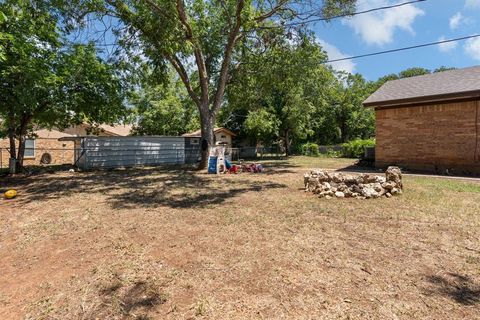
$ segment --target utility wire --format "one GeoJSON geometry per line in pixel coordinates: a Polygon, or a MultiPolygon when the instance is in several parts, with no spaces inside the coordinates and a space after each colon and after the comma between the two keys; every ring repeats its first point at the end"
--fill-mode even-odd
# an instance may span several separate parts
{"type": "Polygon", "coordinates": [[[446,43],[454,42],[468,39],[480,37],[480,34],[474,34],[476,35],[472,35],[458,38],[450,39],[423,44],[406,47],[388,50],[360,55],[341,58],[337,59],[333,59],[323,62],[324,63],[329,63],[347,60],[360,58],[379,55],[383,54],[396,52],[414,49],[419,48],[436,45],[446,43]]]}
{"type": "Polygon", "coordinates": [[[349,14],[342,14],[334,16],[328,18],[322,17],[324,18],[318,18],[302,21],[295,22],[281,25],[273,26],[264,26],[258,27],[255,29],[267,29],[282,28],[299,25],[322,21],[326,21],[339,18],[348,17],[369,13],[376,11],[384,10],[389,9],[400,7],[416,3],[424,2],[428,0],[415,0],[392,5],[384,6],[370,9],[356,12],[349,14]]]}

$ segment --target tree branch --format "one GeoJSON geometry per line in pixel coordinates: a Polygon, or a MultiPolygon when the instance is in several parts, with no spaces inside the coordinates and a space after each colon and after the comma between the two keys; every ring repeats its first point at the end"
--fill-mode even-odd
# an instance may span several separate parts
{"type": "Polygon", "coordinates": [[[215,95],[211,112],[214,114],[216,114],[220,108],[225,89],[228,76],[229,67],[231,60],[232,55],[235,44],[240,37],[239,34],[242,22],[242,18],[241,15],[245,4],[245,0],[238,0],[237,4],[235,25],[230,32],[229,35],[225,50],[224,57],[220,71],[219,81],[217,86],[217,90],[215,95]]]}
{"type": "Polygon", "coordinates": [[[144,1],[154,9],[155,9],[155,11],[161,15],[166,19],[169,20],[170,18],[170,17],[157,3],[153,0],[142,0],[144,1]]]}
{"type": "Polygon", "coordinates": [[[176,3],[177,12],[181,23],[185,29],[186,35],[187,40],[192,43],[194,49],[194,53],[199,75],[199,78],[201,90],[201,101],[204,106],[208,106],[209,94],[209,80],[205,62],[204,56],[199,44],[194,38],[192,29],[188,21],[183,0],[177,0],[176,3]]]}
{"type": "Polygon", "coordinates": [[[172,65],[174,67],[176,71],[179,75],[187,90],[187,91],[194,102],[200,107],[201,104],[199,99],[197,95],[192,88],[188,74],[185,68],[180,60],[176,55],[172,55],[164,54],[167,59],[172,65]]]}
{"type": "Polygon", "coordinates": [[[276,6],[274,7],[269,11],[259,16],[254,18],[254,21],[257,22],[261,22],[269,18],[282,9],[282,7],[290,0],[280,0],[276,6]]]}

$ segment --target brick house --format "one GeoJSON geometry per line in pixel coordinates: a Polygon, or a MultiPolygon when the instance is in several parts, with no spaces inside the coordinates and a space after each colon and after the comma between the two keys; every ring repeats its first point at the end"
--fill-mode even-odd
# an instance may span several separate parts
{"type": "Polygon", "coordinates": [[[398,165],[404,168],[432,171],[442,173],[446,172],[455,173],[480,173],[480,66],[479,66],[396,80],[388,81],[364,102],[364,106],[374,108],[376,119],[376,140],[375,161],[377,167],[384,167],[390,165],[398,165]]]}
{"type": "MultiPolygon", "coordinates": [[[[35,130],[32,138],[26,140],[26,147],[24,157],[24,165],[59,164],[74,164],[74,141],[59,141],[60,138],[79,136],[95,135],[100,136],[126,136],[130,134],[131,126],[127,125],[118,125],[114,126],[106,125],[101,125],[98,127],[92,127],[86,124],[70,127],[62,131],[53,129],[51,130],[43,129],[35,130]]],[[[8,166],[9,158],[9,139],[0,139],[0,168],[8,166]]]]}
{"type": "MultiPolygon", "coordinates": [[[[39,129],[39,130],[34,131],[34,136],[30,139],[26,139],[26,147],[24,155],[24,165],[58,164],[72,164],[74,157],[74,149],[73,142],[67,141],[60,142],[58,139],[62,137],[72,136],[63,132],[56,130],[39,129]]],[[[10,158],[9,149],[9,139],[0,139],[0,167],[7,167],[10,158]]]]}

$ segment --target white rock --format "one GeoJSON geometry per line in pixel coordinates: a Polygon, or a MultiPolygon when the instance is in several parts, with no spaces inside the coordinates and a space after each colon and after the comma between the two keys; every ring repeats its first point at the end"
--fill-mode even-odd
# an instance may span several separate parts
{"type": "Polygon", "coordinates": [[[336,191],[338,192],[335,192],[335,196],[338,198],[344,198],[345,196],[346,195],[342,192],[340,191],[336,191]]]}

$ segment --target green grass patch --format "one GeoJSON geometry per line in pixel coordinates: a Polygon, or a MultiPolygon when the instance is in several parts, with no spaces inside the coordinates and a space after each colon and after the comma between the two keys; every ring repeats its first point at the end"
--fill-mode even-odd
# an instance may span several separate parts
{"type": "Polygon", "coordinates": [[[416,177],[411,179],[415,181],[415,183],[421,186],[428,187],[432,191],[436,192],[437,191],[446,191],[461,192],[480,193],[480,183],[450,179],[430,178],[416,177]]]}

